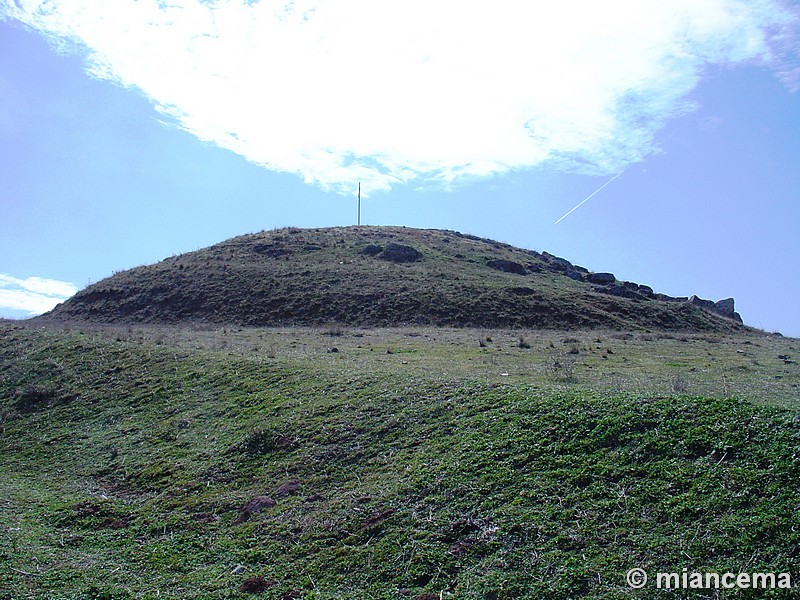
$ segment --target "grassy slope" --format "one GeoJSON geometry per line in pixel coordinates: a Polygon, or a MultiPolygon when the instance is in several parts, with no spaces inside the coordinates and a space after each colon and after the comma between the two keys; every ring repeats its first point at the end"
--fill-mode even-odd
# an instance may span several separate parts
{"type": "MultiPolygon", "coordinates": [[[[531,338],[534,348],[520,348],[497,331],[484,349],[463,332],[388,333],[333,331],[327,336],[306,332],[136,330],[89,333],[54,331],[4,324],[0,345],[0,514],[5,530],[0,539],[0,598],[250,597],[239,589],[249,578],[262,577],[265,598],[426,598],[425,593],[457,598],[605,598],[650,597],[627,590],[623,573],[633,566],[664,570],[785,571],[795,567],[800,545],[798,429],[791,395],[800,380],[796,365],[775,358],[795,351],[795,341],[766,338],[694,339],[556,338],[531,338]],[[707,383],[724,373],[748,390],[741,351],[762,379],[782,378],[775,398],[761,396],[762,406],[744,400],[651,393],[610,393],[597,383],[600,360],[639,365],[642,372],[702,374],[712,352],[718,362],[707,383]],[[554,381],[540,355],[577,343],[581,362],[575,382],[554,381]],[[237,524],[243,505],[261,493],[275,498],[277,504],[237,524]],[[673,344],[691,347],[669,361],[648,359],[673,344]],[[295,480],[300,488],[281,498],[280,487],[295,480]],[[341,352],[323,353],[334,344],[341,352]]],[[[737,599],[770,597],[761,592],[736,594],[737,599]]],[[[627,381],[638,375],[619,370],[627,381]]]]}
{"type": "Polygon", "coordinates": [[[351,227],[318,229],[287,229],[241,236],[210,247],[117,274],[82,291],[54,311],[55,318],[109,322],[152,323],[199,322],[253,325],[338,323],[377,326],[407,323],[455,326],[651,329],[740,331],[738,324],[712,315],[684,302],[631,299],[596,292],[594,284],[574,281],[558,271],[543,256],[500,243],[446,231],[382,227],[351,227]],[[389,243],[409,244],[421,253],[420,261],[398,264],[362,253],[371,243],[386,248],[389,243]],[[492,260],[507,260],[537,271],[522,275],[498,271],[487,265],[492,260]]]}

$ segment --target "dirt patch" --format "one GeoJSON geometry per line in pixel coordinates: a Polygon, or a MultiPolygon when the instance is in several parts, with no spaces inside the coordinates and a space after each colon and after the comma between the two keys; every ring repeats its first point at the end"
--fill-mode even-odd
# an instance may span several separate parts
{"type": "Polygon", "coordinates": [[[281,485],[276,491],[275,494],[277,497],[284,498],[297,493],[300,489],[301,485],[299,480],[290,480],[281,485]]]}
{"type": "Polygon", "coordinates": [[[253,514],[257,513],[265,509],[274,507],[277,503],[270,497],[261,495],[263,496],[257,496],[250,500],[244,507],[234,522],[236,524],[240,524],[249,520],[253,514]]]}
{"type": "Polygon", "coordinates": [[[247,578],[239,588],[241,592],[253,594],[259,594],[276,585],[276,581],[266,580],[265,578],[258,576],[247,578]]]}
{"type": "Polygon", "coordinates": [[[365,519],[364,523],[364,527],[372,527],[381,523],[387,519],[397,511],[391,508],[387,509],[377,508],[365,519]]]}
{"type": "Polygon", "coordinates": [[[451,545],[448,550],[448,553],[456,557],[463,555],[466,552],[478,541],[473,538],[464,538],[451,545]]]}

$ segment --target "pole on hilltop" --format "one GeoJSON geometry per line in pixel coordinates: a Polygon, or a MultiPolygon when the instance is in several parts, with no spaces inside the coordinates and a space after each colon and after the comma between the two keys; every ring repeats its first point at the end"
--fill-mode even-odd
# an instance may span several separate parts
{"type": "Polygon", "coordinates": [[[358,210],[357,223],[360,227],[361,221],[361,184],[359,181],[358,188],[358,210]]]}

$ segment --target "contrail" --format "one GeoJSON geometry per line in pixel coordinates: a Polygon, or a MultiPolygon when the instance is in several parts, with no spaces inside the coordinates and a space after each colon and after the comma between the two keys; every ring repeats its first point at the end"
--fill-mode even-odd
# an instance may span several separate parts
{"type": "Polygon", "coordinates": [[[562,221],[565,218],[580,207],[611,183],[621,176],[623,172],[620,172],[596,190],[586,198],[565,214],[557,220],[554,224],[555,225],[562,221]]]}

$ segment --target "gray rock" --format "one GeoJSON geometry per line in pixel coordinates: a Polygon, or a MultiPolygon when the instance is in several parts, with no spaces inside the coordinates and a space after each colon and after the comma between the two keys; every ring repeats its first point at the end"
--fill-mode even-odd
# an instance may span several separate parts
{"type": "Polygon", "coordinates": [[[714,303],[714,310],[719,314],[726,317],[732,317],[735,311],[734,304],[735,306],[735,302],[733,298],[725,298],[727,299],[720,300],[714,303]]]}

